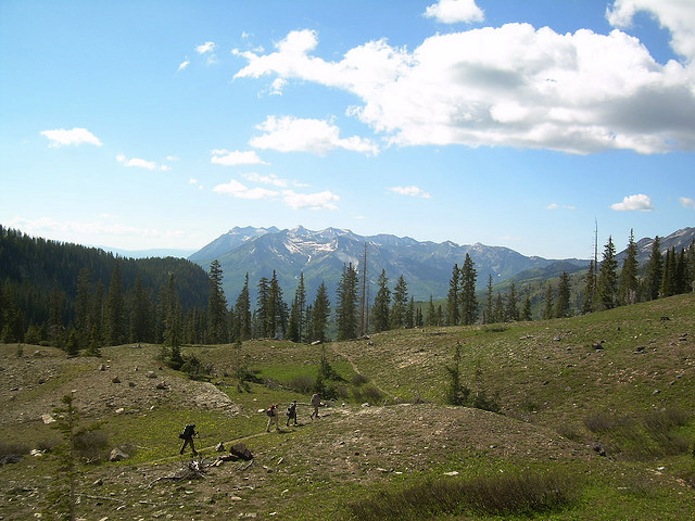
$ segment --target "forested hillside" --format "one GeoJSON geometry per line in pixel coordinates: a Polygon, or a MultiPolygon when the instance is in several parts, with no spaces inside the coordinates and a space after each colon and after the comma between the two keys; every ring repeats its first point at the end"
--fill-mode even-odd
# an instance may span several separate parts
{"type": "Polygon", "coordinates": [[[64,345],[73,332],[81,344],[104,345],[129,342],[162,340],[164,314],[162,298],[168,285],[172,284],[182,313],[205,308],[209,292],[207,275],[203,269],[191,262],[170,257],[164,258],[132,259],[115,256],[100,249],[30,237],[20,232],[0,226],[0,336],[3,342],[26,341],[46,341],[55,345],[64,345]]]}

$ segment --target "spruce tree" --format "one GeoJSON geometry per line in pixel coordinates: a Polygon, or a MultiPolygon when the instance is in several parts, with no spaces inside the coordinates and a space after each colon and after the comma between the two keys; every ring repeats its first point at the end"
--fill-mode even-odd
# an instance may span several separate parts
{"type": "Polygon", "coordinates": [[[374,301],[372,312],[372,326],[375,332],[385,331],[390,329],[390,321],[391,291],[388,285],[389,282],[385,270],[382,269],[382,271],[378,279],[378,289],[374,301]]]}
{"type": "Polygon", "coordinates": [[[303,273],[300,273],[300,278],[290,310],[288,328],[288,339],[294,342],[303,342],[306,335],[305,327],[306,313],[306,294],[303,273]]]}
{"type": "Polygon", "coordinates": [[[494,322],[493,317],[494,313],[493,286],[492,277],[491,273],[488,277],[488,280],[486,294],[486,300],[485,309],[483,315],[483,323],[489,323],[494,322]]]}
{"type": "Polygon", "coordinates": [[[237,298],[234,308],[234,334],[237,341],[245,341],[252,338],[252,319],[249,288],[249,276],[246,272],[244,285],[237,298]]]}
{"type": "Polygon", "coordinates": [[[647,269],[645,281],[645,295],[647,300],[657,299],[659,296],[659,291],[661,287],[663,271],[663,262],[660,243],[660,239],[657,235],[653,242],[650,257],[647,264],[647,269]]]}
{"type": "Polygon", "coordinates": [[[558,287],[558,298],[556,303],[555,314],[556,318],[564,318],[570,316],[570,280],[567,272],[565,270],[561,275],[558,287]]]}
{"type": "Polygon", "coordinates": [[[227,329],[228,323],[228,319],[227,300],[223,288],[223,273],[220,262],[216,259],[210,264],[209,281],[209,291],[207,311],[208,327],[208,343],[217,344],[225,343],[229,341],[227,329]]]}
{"type": "Polygon", "coordinates": [[[358,324],[357,315],[357,273],[351,262],[348,266],[344,266],[337,293],[337,299],[336,316],[338,340],[345,340],[357,338],[357,328],[358,324]]]}
{"type": "Polygon", "coordinates": [[[595,311],[596,297],[596,287],[597,283],[596,276],[596,267],[595,262],[591,260],[585,279],[585,283],[583,295],[582,309],[582,313],[586,314],[595,311]]]}
{"type": "Polygon", "coordinates": [[[329,302],[328,293],[325,283],[322,282],[318,288],[314,302],[311,308],[311,318],[310,327],[311,331],[310,340],[315,341],[324,342],[328,340],[327,333],[328,323],[331,311],[330,300],[329,302]]]}
{"type": "Polygon", "coordinates": [[[548,281],[545,293],[544,304],[543,319],[547,320],[553,318],[554,301],[554,297],[552,284],[548,281]]]}
{"type": "Polygon", "coordinates": [[[505,308],[504,315],[505,320],[510,321],[518,321],[520,316],[518,306],[518,298],[515,284],[516,283],[512,282],[509,287],[505,308]]]}
{"type": "Polygon", "coordinates": [[[638,252],[636,242],[635,244],[633,230],[631,230],[628,244],[620,275],[619,289],[618,291],[620,303],[624,305],[635,304],[637,301],[639,285],[638,278],[638,263],[637,256],[638,252]]]}
{"type": "Polygon", "coordinates": [[[407,284],[402,274],[400,275],[394,288],[393,301],[390,314],[390,324],[392,329],[399,329],[407,327],[408,297],[408,291],[407,284]]]}
{"type": "Polygon", "coordinates": [[[522,313],[522,320],[527,321],[532,321],[531,300],[530,295],[527,293],[525,297],[523,310],[522,313]]]}
{"type": "Polygon", "coordinates": [[[461,288],[459,301],[461,307],[460,320],[462,324],[467,325],[475,324],[478,318],[478,303],[476,295],[477,273],[473,261],[467,252],[460,275],[460,284],[461,288]]]}
{"type": "Polygon", "coordinates": [[[617,305],[617,291],[618,287],[617,268],[617,261],[615,257],[615,247],[610,236],[605,246],[598,278],[598,293],[600,302],[602,309],[611,309],[617,305]]]}
{"type": "Polygon", "coordinates": [[[125,343],[126,339],[125,304],[125,299],[122,284],[122,279],[120,267],[120,261],[117,260],[113,268],[108,292],[105,301],[104,326],[105,345],[117,345],[125,343]]]}
{"type": "Polygon", "coordinates": [[[447,325],[453,326],[459,324],[460,318],[459,295],[460,287],[459,289],[460,281],[460,270],[457,264],[455,264],[452,271],[447,299],[447,325]]]}

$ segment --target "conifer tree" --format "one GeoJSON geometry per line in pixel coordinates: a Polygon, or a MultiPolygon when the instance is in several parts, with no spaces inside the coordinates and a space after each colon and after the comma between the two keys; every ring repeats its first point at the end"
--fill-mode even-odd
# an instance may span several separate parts
{"type": "Polygon", "coordinates": [[[290,311],[288,327],[288,339],[294,342],[303,342],[306,334],[305,328],[306,312],[306,294],[303,273],[302,271],[292,304],[290,311]]]}
{"type": "Polygon", "coordinates": [[[510,321],[518,321],[519,319],[518,298],[515,284],[516,283],[512,282],[509,287],[505,308],[504,314],[505,320],[510,321]]]}
{"type": "Polygon", "coordinates": [[[637,246],[634,240],[634,235],[633,230],[631,230],[628,244],[620,275],[619,289],[618,291],[620,303],[624,305],[633,304],[637,302],[638,290],[639,289],[638,274],[637,246]]]}
{"type": "Polygon", "coordinates": [[[454,326],[459,324],[460,318],[459,295],[460,287],[460,270],[457,264],[455,264],[452,271],[447,299],[447,325],[454,326]]]}
{"type": "Polygon", "coordinates": [[[492,275],[490,274],[488,278],[487,288],[486,293],[486,300],[485,309],[483,315],[483,323],[489,323],[493,322],[494,311],[493,288],[492,275]]]}
{"type": "Polygon", "coordinates": [[[522,313],[522,319],[525,321],[532,321],[531,300],[530,295],[527,293],[525,297],[524,305],[522,313]]]}
{"type": "Polygon", "coordinates": [[[676,256],[674,248],[671,248],[666,251],[666,257],[665,255],[663,274],[660,289],[660,297],[666,297],[671,296],[675,294],[676,278],[676,256]]]}
{"type": "Polygon", "coordinates": [[[209,280],[209,291],[207,311],[208,329],[208,343],[217,344],[225,343],[229,341],[227,330],[228,320],[227,300],[222,286],[223,282],[223,272],[221,265],[216,258],[210,265],[209,280]]]}
{"type": "Polygon", "coordinates": [[[615,247],[610,236],[605,246],[598,278],[598,293],[602,309],[611,309],[617,305],[617,291],[618,287],[617,268],[617,261],[615,258],[615,247]]]}
{"type": "Polygon", "coordinates": [[[125,306],[125,299],[122,284],[122,279],[120,265],[120,261],[117,260],[113,268],[108,292],[105,300],[104,327],[105,345],[118,345],[124,343],[126,339],[125,306]]]}
{"type": "Polygon", "coordinates": [[[270,312],[269,307],[269,280],[265,277],[261,277],[257,286],[257,307],[254,315],[255,327],[255,334],[256,338],[267,338],[270,336],[269,325],[269,316],[270,312]]]}
{"type": "Polygon", "coordinates": [[[567,272],[565,270],[561,275],[558,287],[558,298],[556,303],[555,314],[556,318],[564,318],[570,316],[570,280],[567,272]]]}
{"type": "Polygon", "coordinates": [[[283,292],[279,284],[275,269],[273,271],[269,286],[268,299],[268,330],[273,338],[284,338],[287,330],[287,324],[289,311],[283,297],[283,292]]]}
{"type": "Polygon", "coordinates": [[[657,299],[659,296],[659,292],[662,283],[663,269],[663,262],[660,243],[660,239],[657,235],[653,242],[650,257],[647,264],[647,269],[645,281],[645,292],[647,300],[657,299]]]}
{"type": "Polygon", "coordinates": [[[393,301],[390,316],[390,324],[392,329],[399,329],[407,327],[408,297],[408,291],[407,284],[402,274],[400,275],[394,288],[393,301]]]}
{"type": "Polygon", "coordinates": [[[476,295],[477,273],[473,261],[467,252],[460,275],[460,283],[461,289],[459,301],[461,306],[460,320],[463,325],[470,325],[476,323],[478,316],[478,303],[476,295]]]}
{"type": "Polygon", "coordinates": [[[390,329],[390,321],[391,291],[388,285],[388,280],[385,269],[384,271],[383,268],[378,280],[378,289],[375,298],[372,310],[372,326],[375,332],[385,331],[390,329]]]}
{"type": "Polygon", "coordinates": [[[249,340],[252,336],[252,320],[250,299],[249,286],[249,276],[246,272],[244,284],[237,298],[234,308],[234,334],[237,341],[244,341],[249,340]]]}
{"type": "Polygon", "coordinates": [[[337,301],[336,316],[338,340],[345,340],[357,338],[357,273],[351,262],[348,266],[344,266],[337,293],[337,301]]]}
{"type": "Polygon", "coordinates": [[[129,335],[130,341],[137,342],[151,342],[154,340],[153,335],[154,327],[151,319],[152,313],[152,303],[149,295],[143,286],[141,276],[137,274],[135,286],[130,299],[130,318],[129,323],[130,331],[129,335]]]}
{"type": "Polygon", "coordinates": [[[596,266],[593,260],[591,260],[589,266],[585,279],[585,283],[583,295],[582,309],[582,313],[586,314],[595,311],[596,296],[595,298],[596,290],[596,266]]]}
{"type": "Polygon", "coordinates": [[[318,288],[314,302],[311,308],[311,331],[310,340],[315,341],[324,342],[328,340],[327,334],[327,330],[331,309],[328,293],[325,283],[322,282],[318,288]]]}
{"type": "Polygon", "coordinates": [[[438,326],[436,314],[436,310],[434,304],[432,295],[430,295],[428,306],[428,311],[426,317],[426,322],[425,322],[427,326],[438,326]]]}
{"type": "Polygon", "coordinates": [[[548,281],[546,288],[544,299],[544,305],[543,316],[542,314],[544,320],[553,319],[554,299],[554,293],[552,284],[548,281]]]}

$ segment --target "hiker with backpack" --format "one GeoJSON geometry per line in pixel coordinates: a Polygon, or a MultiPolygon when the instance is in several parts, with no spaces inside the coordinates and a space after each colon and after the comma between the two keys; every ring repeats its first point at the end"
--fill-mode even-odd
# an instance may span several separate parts
{"type": "Polygon", "coordinates": [[[266,411],[267,416],[269,417],[267,425],[266,432],[270,432],[271,424],[275,424],[276,431],[279,431],[279,417],[277,407],[277,405],[273,404],[266,411]]]}
{"type": "Polygon", "coordinates": [[[287,426],[288,428],[291,420],[295,421],[294,422],[294,426],[298,424],[297,419],[297,401],[295,400],[288,406],[287,413],[287,426]]]}
{"type": "Polygon", "coordinates": [[[192,455],[195,456],[198,454],[194,447],[193,436],[198,434],[195,430],[195,424],[189,424],[185,426],[183,431],[179,436],[179,438],[184,440],[184,443],[180,450],[180,453],[182,456],[187,446],[190,445],[192,451],[192,455]]]}
{"type": "Polygon", "coordinates": [[[321,397],[319,393],[315,393],[312,397],[310,402],[314,409],[311,416],[312,419],[316,418],[317,420],[319,417],[319,408],[321,405],[321,397]]]}

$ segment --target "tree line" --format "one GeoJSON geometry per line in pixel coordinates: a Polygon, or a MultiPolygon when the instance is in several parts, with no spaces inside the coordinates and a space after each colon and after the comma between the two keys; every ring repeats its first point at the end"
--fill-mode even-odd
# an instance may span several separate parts
{"type": "MultiPolygon", "coordinates": [[[[371,333],[402,328],[463,325],[533,319],[532,296],[528,290],[523,297],[513,281],[504,292],[495,292],[491,276],[485,292],[476,294],[477,269],[467,253],[461,266],[454,264],[445,302],[416,303],[402,274],[393,283],[383,269],[378,277],[376,296],[367,299],[364,277],[353,264],[344,265],[333,303],[323,282],[314,295],[307,295],[302,273],[291,299],[286,298],[275,273],[256,282],[256,302],[252,302],[248,273],[238,296],[230,303],[223,289],[223,274],[219,261],[212,261],[208,272],[184,259],[123,259],[96,249],[30,238],[18,232],[0,227],[0,341],[56,345],[75,355],[80,350],[96,354],[101,346],[142,342],[168,345],[236,343],[258,338],[281,338],[306,343],[353,339],[371,333]]],[[[539,318],[549,319],[596,311],[690,291],[695,277],[695,245],[677,252],[674,248],[662,253],[658,236],[646,266],[638,266],[636,245],[632,233],[621,268],[618,263],[612,238],[606,243],[601,261],[593,259],[581,283],[563,272],[556,285],[547,281],[539,318]]]]}

